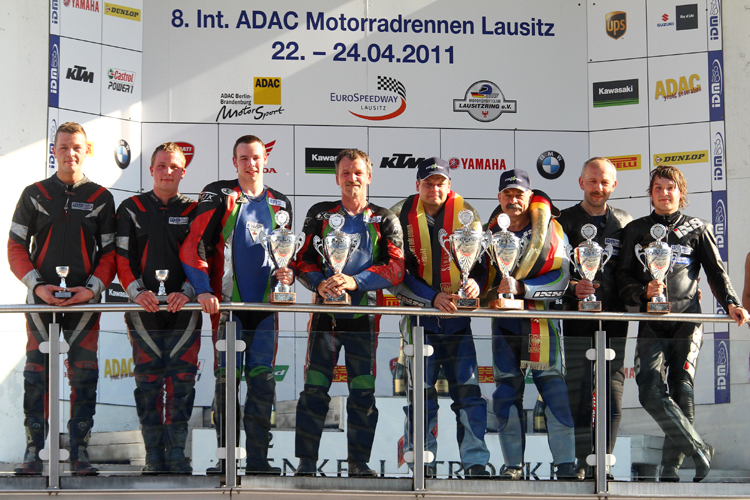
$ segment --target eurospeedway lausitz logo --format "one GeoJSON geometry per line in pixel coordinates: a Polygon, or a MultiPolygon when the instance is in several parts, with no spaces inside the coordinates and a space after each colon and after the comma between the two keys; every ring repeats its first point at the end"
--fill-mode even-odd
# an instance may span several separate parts
{"type": "Polygon", "coordinates": [[[453,99],[453,112],[468,112],[471,117],[478,121],[485,122],[489,122],[495,120],[503,113],[517,113],[516,101],[506,100],[498,85],[488,80],[482,80],[474,83],[466,90],[464,99],[453,99]]]}
{"type": "Polygon", "coordinates": [[[358,107],[348,111],[353,115],[364,120],[379,121],[392,119],[403,114],[406,109],[406,89],[402,82],[394,78],[386,76],[377,76],[377,90],[381,94],[365,94],[357,93],[343,94],[332,92],[329,98],[331,102],[357,103],[358,107]]]}

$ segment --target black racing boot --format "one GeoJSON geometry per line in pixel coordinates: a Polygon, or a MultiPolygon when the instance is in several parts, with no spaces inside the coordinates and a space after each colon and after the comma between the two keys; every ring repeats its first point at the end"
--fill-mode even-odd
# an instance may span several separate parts
{"type": "Polygon", "coordinates": [[[192,474],[192,468],[184,454],[188,431],[187,421],[183,423],[164,425],[167,444],[167,449],[165,457],[165,461],[166,467],[170,473],[186,475],[192,474]]]}
{"type": "Polygon", "coordinates": [[[26,449],[24,453],[24,462],[14,471],[15,475],[30,475],[37,476],[42,474],[43,469],[43,465],[42,461],[39,457],[39,451],[44,447],[44,443],[46,432],[46,422],[34,417],[27,417],[24,422],[26,438],[26,449]]]}
{"type": "Polygon", "coordinates": [[[98,470],[91,465],[87,448],[90,437],[93,424],[93,420],[84,418],[73,418],[68,423],[68,427],[70,438],[70,467],[72,475],[81,476],[91,476],[98,475],[98,470]]]}
{"type": "Polygon", "coordinates": [[[145,465],[142,469],[142,474],[159,474],[167,471],[165,464],[165,455],[164,457],[165,447],[164,426],[161,424],[150,426],[143,426],[142,433],[146,450],[145,465]]]}

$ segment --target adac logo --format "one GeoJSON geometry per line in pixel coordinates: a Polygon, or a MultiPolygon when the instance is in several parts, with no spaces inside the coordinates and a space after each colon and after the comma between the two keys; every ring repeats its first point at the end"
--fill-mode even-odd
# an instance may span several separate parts
{"type": "Polygon", "coordinates": [[[189,143],[185,142],[175,142],[175,144],[181,148],[186,159],[185,166],[187,168],[191,162],[194,156],[195,151],[193,145],[189,143]]]}
{"type": "Polygon", "coordinates": [[[94,83],[94,79],[95,73],[92,71],[87,71],[87,67],[83,66],[74,65],[74,68],[67,68],[66,79],[82,82],[90,83],[94,83]]]}
{"type": "Polygon", "coordinates": [[[627,27],[627,14],[623,11],[615,11],[605,14],[605,26],[607,35],[614,39],[619,39],[626,33],[627,27]]]}
{"type": "Polygon", "coordinates": [[[346,94],[330,93],[330,102],[352,103],[357,105],[356,110],[349,109],[350,113],[359,118],[372,121],[381,121],[395,118],[403,114],[406,109],[406,89],[403,83],[394,78],[386,76],[377,76],[377,84],[376,88],[379,94],[364,94],[356,93],[346,94]]]}
{"type": "Polygon", "coordinates": [[[506,170],[506,163],[504,159],[492,158],[463,158],[451,157],[448,162],[451,169],[476,170],[506,170]]]}
{"type": "Polygon", "coordinates": [[[714,137],[713,152],[713,179],[717,181],[723,181],[725,176],[724,175],[724,141],[721,133],[717,132],[714,137]]]}
{"type": "Polygon", "coordinates": [[[642,165],[640,153],[635,155],[629,155],[610,157],[606,157],[611,161],[615,167],[617,171],[636,170],[640,170],[642,165]]]}
{"type": "Polygon", "coordinates": [[[660,80],[656,82],[655,93],[655,98],[657,101],[660,97],[665,100],[674,99],[696,93],[701,91],[700,78],[698,74],[691,74],[689,77],[685,76],[680,76],[678,80],[672,79],[660,80]]]}
{"type": "Polygon", "coordinates": [[[114,158],[117,165],[121,169],[125,169],[129,166],[131,159],[131,152],[129,144],[124,140],[120,140],[114,151],[114,158]]]}
{"type": "Polygon", "coordinates": [[[273,77],[254,77],[254,92],[253,97],[255,104],[272,105],[281,105],[281,78],[273,77]]]}
{"type": "Polygon", "coordinates": [[[659,154],[653,154],[653,164],[655,167],[663,164],[666,165],[693,164],[691,163],[708,163],[708,150],[703,150],[701,151],[679,152],[675,153],[659,154]]]}
{"type": "Polygon", "coordinates": [[[415,157],[411,154],[399,153],[395,153],[389,157],[384,157],[381,159],[380,168],[396,168],[403,169],[407,168],[410,169],[415,168],[426,158],[419,158],[415,157]]]}
{"type": "Polygon", "coordinates": [[[657,27],[660,28],[670,27],[675,25],[674,21],[670,21],[669,18],[669,14],[665,13],[660,17],[661,21],[662,22],[657,22],[657,27]]]}
{"type": "Polygon", "coordinates": [[[105,14],[111,16],[125,19],[140,22],[141,20],[141,10],[129,7],[122,6],[105,2],[104,6],[105,14]]]}
{"type": "Polygon", "coordinates": [[[63,2],[65,7],[70,7],[88,11],[93,12],[100,12],[99,1],[97,0],[64,0],[63,2]]]}
{"type": "Polygon", "coordinates": [[[537,169],[539,173],[543,178],[552,180],[558,178],[563,174],[565,167],[565,160],[557,151],[549,150],[538,156],[537,163],[537,169]]]}
{"type": "Polygon", "coordinates": [[[516,113],[516,101],[506,100],[498,85],[488,80],[481,80],[472,84],[466,91],[463,99],[453,99],[453,112],[468,112],[471,117],[478,121],[485,122],[489,122],[495,120],[503,113],[516,113]]]}

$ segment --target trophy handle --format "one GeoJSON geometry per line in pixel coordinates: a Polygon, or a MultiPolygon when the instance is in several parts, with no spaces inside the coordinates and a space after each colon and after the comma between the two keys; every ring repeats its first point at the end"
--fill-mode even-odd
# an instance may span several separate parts
{"type": "Polygon", "coordinates": [[[449,257],[449,261],[453,260],[451,252],[448,245],[449,241],[448,237],[447,232],[443,227],[438,232],[438,241],[440,245],[445,251],[449,257]]]}
{"type": "Polygon", "coordinates": [[[671,248],[672,252],[671,253],[671,262],[669,268],[668,273],[671,273],[676,264],[677,260],[681,257],[682,254],[680,245],[672,245],[671,248]]]}
{"type": "Polygon", "coordinates": [[[323,261],[326,265],[330,265],[327,258],[326,257],[323,250],[323,242],[322,240],[319,236],[315,235],[313,239],[313,246],[317,252],[321,257],[323,261]]]}
{"type": "Polygon", "coordinates": [[[607,244],[604,250],[602,255],[607,257],[601,263],[599,268],[602,269],[610,259],[612,257],[613,253],[613,248],[611,244],[607,244]]]}
{"type": "Polygon", "coordinates": [[[482,241],[483,251],[485,253],[488,255],[491,263],[495,264],[495,260],[491,250],[491,244],[493,236],[492,231],[488,230],[484,232],[482,241]]]}
{"type": "Polygon", "coordinates": [[[634,251],[636,256],[639,261],[643,266],[643,270],[644,272],[648,272],[648,268],[645,261],[643,256],[646,255],[641,252],[643,248],[640,244],[636,244],[634,247],[634,251]]]}
{"type": "Polygon", "coordinates": [[[566,254],[568,255],[569,259],[573,266],[576,271],[577,272],[582,275],[577,264],[575,256],[575,251],[572,245],[568,243],[565,247],[566,254]]]}
{"type": "Polygon", "coordinates": [[[304,244],[305,238],[305,233],[301,233],[296,237],[295,242],[295,247],[291,260],[295,259],[297,254],[300,250],[304,244]]]}

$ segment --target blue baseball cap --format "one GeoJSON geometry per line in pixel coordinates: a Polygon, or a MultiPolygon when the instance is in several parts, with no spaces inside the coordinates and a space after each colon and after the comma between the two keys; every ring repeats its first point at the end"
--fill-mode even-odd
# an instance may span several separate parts
{"type": "Polygon", "coordinates": [[[434,157],[425,159],[419,163],[417,171],[417,180],[423,180],[433,175],[441,175],[450,180],[451,179],[450,172],[450,168],[448,162],[438,157],[434,157]]]}
{"type": "Polygon", "coordinates": [[[513,169],[505,172],[501,175],[499,185],[499,193],[506,189],[513,188],[519,189],[525,192],[532,189],[531,183],[527,172],[520,169],[513,169]]]}

